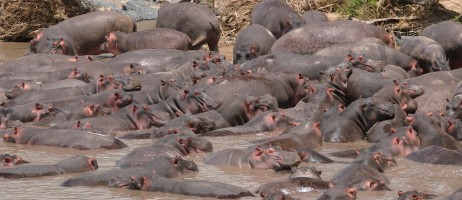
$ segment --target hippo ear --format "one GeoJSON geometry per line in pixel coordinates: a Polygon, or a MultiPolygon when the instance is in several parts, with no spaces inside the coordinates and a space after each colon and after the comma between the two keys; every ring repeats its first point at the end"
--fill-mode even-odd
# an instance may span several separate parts
{"type": "Polygon", "coordinates": [[[165,86],[167,83],[163,80],[161,80],[161,86],[165,86]]]}
{"type": "Polygon", "coordinates": [[[18,134],[18,130],[17,127],[14,127],[14,133],[12,134],[17,135],[18,134]]]}
{"type": "Polygon", "coordinates": [[[359,106],[359,109],[360,107],[361,111],[364,111],[365,107],[366,109],[366,104],[365,103],[361,103],[359,106]]]}
{"type": "Polygon", "coordinates": [[[355,188],[349,188],[348,190],[347,188],[347,193],[352,197],[356,197],[357,189],[355,188]]]}
{"type": "Polygon", "coordinates": [[[450,100],[447,98],[446,97],[446,101],[449,103],[450,100]]]}
{"type": "Polygon", "coordinates": [[[405,193],[403,191],[398,191],[398,196],[401,196],[405,193]]]}
{"type": "Polygon", "coordinates": [[[402,142],[400,138],[398,137],[394,137],[393,139],[392,137],[392,142],[395,144],[400,144],[402,142]]]}
{"type": "Polygon", "coordinates": [[[135,105],[133,105],[132,110],[133,115],[138,109],[139,108],[135,105]]]}
{"type": "Polygon", "coordinates": [[[254,156],[261,156],[264,152],[260,147],[256,147],[255,150],[254,156]]]}

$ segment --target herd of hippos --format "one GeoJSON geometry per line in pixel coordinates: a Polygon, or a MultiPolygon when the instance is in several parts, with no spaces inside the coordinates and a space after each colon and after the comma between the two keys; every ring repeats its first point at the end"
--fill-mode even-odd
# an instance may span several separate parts
{"type": "MultiPolygon", "coordinates": [[[[161,5],[155,28],[137,32],[135,23],[128,16],[112,11],[97,11],[71,18],[44,30],[31,40],[27,55],[0,66],[0,86],[8,99],[1,108],[1,125],[4,142],[82,149],[114,149],[127,147],[123,140],[155,138],[154,144],[136,148],[115,164],[121,169],[109,170],[99,169],[95,158],[78,155],[50,165],[28,163],[18,155],[1,154],[0,177],[18,178],[57,175],[65,173],[80,173],[64,182],[61,186],[103,186],[216,198],[238,198],[248,196],[260,196],[265,199],[292,199],[290,192],[319,192],[319,200],[337,199],[344,200],[356,199],[356,192],[367,190],[390,190],[385,170],[397,166],[394,157],[403,157],[417,162],[462,166],[462,82],[462,29],[462,24],[452,21],[445,21],[429,26],[418,36],[399,41],[381,28],[358,21],[346,20],[329,21],[324,12],[308,11],[301,17],[289,4],[279,0],[263,0],[253,8],[249,25],[237,34],[233,52],[233,65],[217,52],[221,31],[217,16],[208,8],[189,2],[161,5]],[[188,154],[204,151],[206,165],[229,165],[237,167],[294,171],[289,178],[268,183],[251,192],[238,186],[206,180],[179,180],[171,178],[199,170],[194,162],[187,159],[188,154]],[[247,148],[213,152],[212,143],[200,136],[214,137],[260,133],[279,130],[280,135],[254,142],[247,148]],[[354,158],[351,163],[339,171],[329,181],[320,179],[320,171],[312,167],[299,167],[300,162],[333,163],[330,157],[354,158]],[[327,157],[318,153],[324,143],[348,143],[362,140],[374,143],[369,148],[334,152],[327,157]],[[116,137],[110,136],[109,131],[119,131],[116,137]],[[207,43],[209,51],[200,50],[207,43]]],[[[415,191],[399,192],[399,199],[432,199],[434,195],[415,191]]],[[[462,188],[444,198],[450,200],[462,199],[462,188]]]]}

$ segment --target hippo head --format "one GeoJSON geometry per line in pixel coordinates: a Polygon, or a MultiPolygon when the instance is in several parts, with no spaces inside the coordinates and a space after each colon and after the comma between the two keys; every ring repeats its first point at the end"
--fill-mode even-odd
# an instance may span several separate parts
{"type": "Polygon", "coordinates": [[[118,91],[111,94],[105,105],[110,108],[111,108],[112,111],[116,111],[132,103],[132,98],[133,100],[132,94],[127,93],[123,91],[118,91]]]}
{"type": "Polygon", "coordinates": [[[460,141],[462,141],[462,123],[460,119],[456,118],[449,117],[445,117],[440,121],[440,125],[446,132],[447,133],[452,136],[457,140],[460,141]]]}
{"type": "Polygon", "coordinates": [[[325,191],[317,200],[356,200],[357,188],[355,187],[349,187],[342,185],[337,185],[325,191]]]}
{"type": "Polygon", "coordinates": [[[344,96],[345,96],[345,91],[346,93],[348,79],[352,73],[352,70],[350,65],[340,65],[336,67],[330,67],[326,70],[322,72],[321,73],[321,77],[320,79],[322,83],[329,86],[334,88],[344,96]]]}
{"type": "Polygon", "coordinates": [[[291,169],[291,173],[289,177],[290,178],[296,178],[300,177],[311,178],[315,179],[322,180],[321,175],[322,171],[318,170],[314,167],[310,166],[311,167],[294,167],[291,169]]]}
{"type": "Polygon", "coordinates": [[[418,61],[417,61],[413,59],[412,59],[409,64],[410,67],[408,71],[408,74],[410,78],[419,76],[423,74],[423,69],[418,65],[418,61]]]}
{"type": "Polygon", "coordinates": [[[202,90],[191,91],[187,90],[179,91],[178,90],[177,95],[171,95],[166,101],[172,108],[178,116],[185,114],[195,114],[203,112],[210,110],[214,110],[218,108],[221,104],[213,98],[208,95],[202,90]]]}
{"type": "Polygon", "coordinates": [[[449,117],[454,118],[462,118],[462,99],[457,97],[453,97],[452,99],[446,99],[447,103],[446,104],[446,110],[445,114],[449,117]]]}
{"type": "Polygon", "coordinates": [[[182,158],[178,156],[172,158],[172,163],[176,170],[181,172],[182,173],[188,172],[189,171],[193,171],[197,172],[198,170],[198,168],[194,161],[185,160],[182,158]]]}
{"type": "Polygon", "coordinates": [[[372,190],[373,191],[379,191],[384,190],[391,191],[391,189],[387,187],[385,183],[383,181],[373,178],[364,178],[366,179],[361,179],[353,182],[352,181],[351,186],[357,188],[362,191],[372,190]]]}
{"type": "Polygon", "coordinates": [[[3,141],[5,142],[18,143],[20,139],[24,133],[24,129],[16,127],[14,127],[12,131],[12,133],[4,133],[3,136],[3,141]]]}
{"type": "Polygon", "coordinates": [[[74,52],[73,47],[71,42],[63,38],[51,38],[47,37],[45,40],[45,38],[41,38],[38,42],[36,48],[39,51],[36,53],[58,54],[69,55],[75,55],[76,52],[74,52]]]}
{"type": "Polygon", "coordinates": [[[259,56],[261,56],[261,53],[259,47],[256,43],[244,43],[235,47],[234,52],[233,64],[242,64],[247,61],[251,60],[259,56]]]}
{"type": "Polygon", "coordinates": [[[31,111],[34,123],[35,122],[39,121],[44,117],[50,115],[55,115],[56,113],[56,109],[51,105],[46,105],[39,103],[35,103],[31,111]]]}
{"type": "Polygon", "coordinates": [[[140,105],[134,105],[129,108],[128,108],[131,115],[130,116],[130,120],[136,128],[138,130],[142,130],[150,128],[152,126],[161,126],[165,124],[165,122],[160,122],[158,118],[150,108],[146,105],[138,106],[140,105]]]}
{"type": "Polygon", "coordinates": [[[20,84],[14,85],[16,86],[12,89],[8,91],[5,91],[5,95],[8,99],[12,99],[15,98],[20,95],[27,91],[31,90],[31,86],[30,84],[25,82],[21,82],[20,84]]]}
{"type": "Polygon", "coordinates": [[[146,73],[141,65],[137,63],[132,63],[123,68],[122,73],[125,77],[127,75],[138,74],[146,74],[146,73]]]}
{"type": "Polygon", "coordinates": [[[114,31],[110,33],[108,33],[105,37],[105,42],[100,46],[100,50],[105,53],[111,53],[115,55],[113,56],[116,56],[122,53],[121,50],[120,46],[119,48],[121,41],[120,41],[123,37],[124,39],[124,33],[118,32],[119,31],[114,31]]]}
{"type": "Polygon", "coordinates": [[[72,173],[90,171],[98,169],[98,165],[96,159],[94,158],[90,158],[86,156],[82,155],[75,155],[75,156],[62,160],[55,164],[63,173],[72,173]]]}
{"type": "Polygon", "coordinates": [[[398,196],[399,196],[398,200],[419,200],[428,199],[432,199],[436,197],[436,195],[430,194],[423,192],[419,192],[415,190],[411,190],[413,191],[402,192],[404,191],[398,191],[398,196]]]}
{"type": "Polygon", "coordinates": [[[393,103],[389,102],[379,102],[375,100],[372,98],[367,98],[366,100],[361,103],[360,104],[360,108],[366,120],[370,122],[376,122],[394,118],[395,112],[395,111],[393,103]]]}
{"type": "Polygon", "coordinates": [[[289,170],[293,167],[297,167],[301,162],[300,157],[297,152],[293,151],[287,151],[283,150],[280,146],[275,146],[273,147],[255,147],[254,151],[249,160],[252,168],[259,168],[272,169],[276,171],[285,170],[289,170]]]}
{"type": "Polygon", "coordinates": [[[75,79],[80,80],[87,83],[90,83],[90,81],[92,78],[85,72],[83,72],[83,73],[76,68],[72,69],[67,78],[70,79],[75,79]]]}
{"type": "Polygon", "coordinates": [[[0,159],[3,163],[3,166],[9,166],[18,165],[30,162],[26,161],[19,157],[15,155],[5,154],[0,154],[0,159]]]}

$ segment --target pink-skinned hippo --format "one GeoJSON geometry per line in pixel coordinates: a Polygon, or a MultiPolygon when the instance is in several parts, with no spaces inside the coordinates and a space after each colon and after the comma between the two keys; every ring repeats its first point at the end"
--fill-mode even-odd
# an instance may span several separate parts
{"type": "Polygon", "coordinates": [[[366,37],[375,37],[381,39],[390,47],[394,47],[394,43],[391,35],[381,28],[356,21],[346,20],[337,20],[339,21],[319,23],[308,26],[303,26],[300,28],[285,34],[274,43],[271,49],[271,53],[278,53],[285,52],[299,54],[312,54],[322,49],[332,45],[353,43],[357,42],[366,37]]]}
{"type": "Polygon", "coordinates": [[[3,141],[21,144],[34,145],[38,145],[51,146],[65,148],[74,148],[82,150],[95,149],[103,148],[104,149],[117,149],[127,147],[123,142],[115,138],[87,132],[76,130],[55,130],[39,128],[22,128],[16,127],[3,135],[3,141]]]}
{"type": "Polygon", "coordinates": [[[96,159],[81,155],[77,155],[72,157],[64,159],[54,164],[47,164],[37,165],[31,164],[8,168],[0,168],[0,177],[8,178],[12,179],[21,178],[31,177],[50,176],[58,175],[68,173],[75,173],[96,170],[98,166],[96,159]]]}
{"type": "Polygon", "coordinates": [[[461,38],[462,30],[462,26],[459,22],[451,21],[453,20],[448,20],[428,26],[422,31],[421,35],[432,39],[439,43],[443,48],[447,57],[449,60],[449,64],[452,70],[453,69],[461,68],[462,60],[462,42],[461,38]]]}
{"type": "Polygon", "coordinates": [[[242,30],[237,34],[236,39],[233,50],[233,64],[241,64],[247,61],[255,58],[259,56],[268,54],[273,44],[276,40],[272,33],[268,29],[261,25],[257,24],[251,24],[242,30]]]}
{"type": "Polygon", "coordinates": [[[132,32],[136,31],[136,25],[131,18],[123,14],[113,11],[96,11],[70,18],[46,29],[35,36],[30,42],[29,53],[45,53],[71,55],[96,55],[101,53],[100,46],[104,41],[106,35],[113,31],[132,32]],[[89,30],[93,34],[88,34],[89,30]]]}
{"type": "Polygon", "coordinates": [[[246,149],[227,149],[220,151],[211,153],[207,155],[204,159],[204,163],[207,165],[227,165],[245,168],[274,169],[272,170],[278,171],[282,170],[289,169],[294,166],[298,166],[301,162],[300,157],[296,152],[286,151],[282,149],[278,146],[270,147],[258,147],[252,146],[246,149]]]}
{"type": "Polygon", "coordinates": [[[156,28],[170,28],[185,33],[191,39],[192,45],[192,49],[196,50],[201,48],[202,44],[207,44],[210,51],[218,51],[218,44],[221,33],[220,23],[214,12],[208,8],[191,2],[182,2],[173,4],[165,3],[160,7],[156,24],[156,28]]]}
{"type": "Polygon", "coordinates": [[[168,49],[187,50],[191,50],[191,41],[186,34],[176,30],[167,28],[156,28],[132,33],[119,32],[114,31],[110,33],[105,37],[106,41],[102,44],[100,48],[102,52],[114,54],[116,56],[122,53],[133,50],[144,49],[168,49]]]}
{"type": "Polygon", "coordinates": [[[250,196],[254,196],[251,192],[243,188],[229,184],[210,181],[204,180],[182,180],[178,181],[157,176],[138,176],[140,177],[135,177],[131,180],[126,182],[122,182],[117,180],[116,179],[114,185],[124,188],[135,190],[139,190],[153,192],[158,192],[178,194],[200,197],[209,197],[221,199],[237,199],[243,197],[250,196]]]}
{"type": "Polygon", "coordinates": [[[284,1],[276,0],[264,0],[255,5],[251,13],[250,20],[250,24],[259,24],[269,29],[277,40],[279,38],[286,33],[303,25],[304,21],[302,17],[288,4],[284,1]]]}

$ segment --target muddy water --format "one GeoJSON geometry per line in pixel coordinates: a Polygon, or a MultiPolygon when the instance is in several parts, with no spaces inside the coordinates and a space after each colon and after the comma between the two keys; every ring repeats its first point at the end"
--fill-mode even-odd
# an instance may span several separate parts
{"type": "MultiPolygon", "coordinates": [[[[78,174],[64,174],[66,175],[35,178],[29,178],[14,180],[0,178],[0,199],[200,199],[195,197],[158,193],[145,192],[105,187],[60,187],[61,183],[78,174]]],[[[396,199],[398,191],[417,190],[439,195],[436,199],[441,199],[448,194],[462,187],[462,168],[454,166],[433,165],[416,163],[402,158],[396,158],[399,165],[387,171],[386,175],[390,181],[389,187],[394,191],[368,192],[358,192],[358,199],[368,200],[373,199],[396,199]]],[[[95,157],[101,170],[115,169],[115,162],[135,148],[152,143],[152,140],[131,140],[125,141],[130,147],[118,150],[96,150],[84,151],[49,147],[31,146],[22,145],[0,142],[0,153],[11,153],[16,154],[35,164],[54,163],[62,159],[79,154],[95,157]]],[[[204,154],[196,154],[188,157],[197,163],[200,171],[180,178],[187,179],[210,180],[227,183],[243,187],[253,191],[260,185],[272,181],[286,178],[289,175],[285,172],[275,172],[270,170],[243,169],[232,167],[205,166],[202,162],[204,154]]],[[[213,142],[215,152],[227,148],[243,148],[249,145],[249,141],[276,135],[278,133],[261,133],[253,135],[220,137],[215,138],[203,137],[213,142]]],[[[0,43],[0,63],[22,56],[27,48],[28,43],[0,43]]],[[[347,165],[351,160],[347,159],[338,159],[331,157],[332,159],[345,162],[330,164],[301,164],[305,166],[312,165],[323,171],[322,178],[328,180],[339,170],[347,165]]],[[[346,144],[333,144],[325,143],[323,148],[320,152],[326,155],[331,152],[348,149],[355,149],[364,148],[370,145],[365,142],[346,144]]],[[[303,199],[316,199],[320,193],[311,192],[293,196],[303,199]]],[[[154,22],[144,22],[139,24],[139,31],[153,26],[154,22]]],[[[226,54],[229,59],[233,48],[228,46],[220,48],[221,52],[226,54]]],[[[243,199],[260,199],[257,197],[243,199]]]]}

